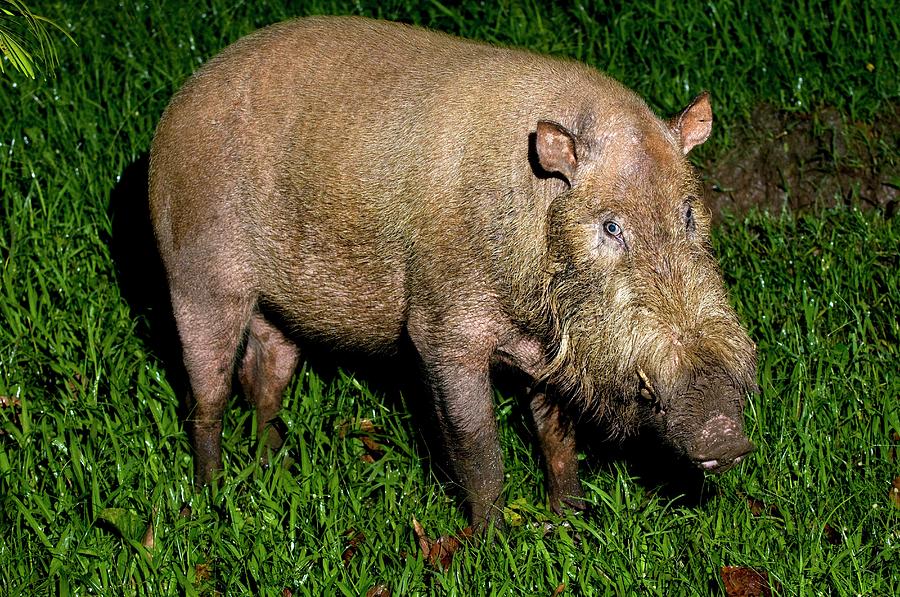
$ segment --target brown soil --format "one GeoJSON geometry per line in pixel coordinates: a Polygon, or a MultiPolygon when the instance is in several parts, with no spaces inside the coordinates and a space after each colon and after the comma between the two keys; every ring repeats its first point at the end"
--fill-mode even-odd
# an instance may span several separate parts
{"type": "Polygon", "coordinates": [[[835,110],[826,108],[810,114],[788,113],[764,104],[757,108],[747,124],[732,131],[731,150],[701,166],[707,189],[708,204],[717,218],[727,211],[739,215],[754,207],[778,213],[784,208],[794,212],[839,205],[858,205],[878,210],[890,218],[897,209],[900,196],[900,162],[897,152],[900,141],[900,106],[894,104],[871,123],[851,122],[835,110]]]}

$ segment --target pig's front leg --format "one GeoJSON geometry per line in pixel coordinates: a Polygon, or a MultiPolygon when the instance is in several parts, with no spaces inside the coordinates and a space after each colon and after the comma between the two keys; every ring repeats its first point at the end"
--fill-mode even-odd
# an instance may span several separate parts
{"type": "Polygon", "coordinates": [[[502,525],[502,494],[504,473],[488,371],[487,367],[477,370],[462,366],[425,364],[431,385],[448,456],[454,476],[463,488],[473,527],[479,532],[491,524],[502,525]]]}
{"type": "Polygon", "coordinates": [[[463,488],[473,527],[480,532],[490,525],[502,526],[502,494],[504,473],[490,382],[489,371],[491,343],[489,339],[477,338],[445,331],[439,334],[427,334],[425,327],[411,324],[409,328],[411,338],[421,358],[424,372],[433,394],[435,408],[453,475],[463,488]]]}
{"type": "Polygon", "coordinates": [[[542,392],[536,390],[531,396],[531,409],[545,463],[550,506],[557,514],[561,514],[566,507],[582,510],[587,509],[587,504],[583,499],[583,494],[578,474],[578,465],[574,426],[565,416],[559,406],[542,392]]]}

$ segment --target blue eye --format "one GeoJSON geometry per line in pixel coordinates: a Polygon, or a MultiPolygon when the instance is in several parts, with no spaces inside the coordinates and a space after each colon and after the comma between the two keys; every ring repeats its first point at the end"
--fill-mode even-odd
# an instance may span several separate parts
{"type": "Polygon", "coordinates": [[[604,223],[604,229],[607,234],[614,237],[618,237],[622,234],[622,230],[620,226],[616,222],[612,221],[608,221],[604,223]]]}

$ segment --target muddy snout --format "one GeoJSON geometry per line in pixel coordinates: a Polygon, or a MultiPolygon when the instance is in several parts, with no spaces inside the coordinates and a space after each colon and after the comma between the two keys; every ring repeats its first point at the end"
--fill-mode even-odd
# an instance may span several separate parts
{"type": "Polygon", "coordinates": [[[754,444],[744,435],[738,422],[724,415],[717,415],[707,421],[700,430],[698,441],[694,450],[689,455],[694,464],[707,472],[718,473],[725,472],[737,464],[749,453],[755,449],[754,444]]]}

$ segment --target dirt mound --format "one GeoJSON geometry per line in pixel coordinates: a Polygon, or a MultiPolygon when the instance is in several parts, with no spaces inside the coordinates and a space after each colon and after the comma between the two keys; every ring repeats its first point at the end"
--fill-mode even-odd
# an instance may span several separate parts
{"type": "Polygon", "coordinates": [[[766,104],[755,109],[749,123],[733,131],[732,149],[723,156],[707,162],[702,168],[707,187],[707,202],[717,218],[727,211],[741,215],[753,207],[779,212],[784,208],[795,211],[839,205],[855,204],[880,210],[889,218],[896,211],[900,197],[900,172],[897,149],[900,144],[900,109],[894,104],[871,124],[851,121],[833,109],[825,108],[808,115],[781,111],[766,104]]]}

